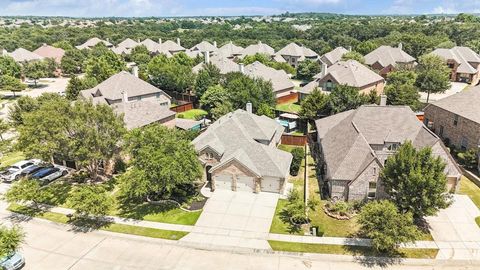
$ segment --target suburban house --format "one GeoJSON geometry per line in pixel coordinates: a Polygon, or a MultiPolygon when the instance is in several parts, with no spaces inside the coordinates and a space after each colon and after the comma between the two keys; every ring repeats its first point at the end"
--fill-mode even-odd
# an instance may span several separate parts
{"type": "Polygon", "coordinates": [[[61,62],[61,60],[65,53],[65,50],[58,48],[45,44],[42,45],[42,46],[38,48],[34,51],[32,52],[42,57],[47,58],[53,58],[59,65],[61,62]]]}
{"type": "Polygon", "coordinates": [[[80,92],[80,97],[91,101],[95,104],[105,104],[111,106],[117,114],[124,114],[124,121],[127,128],[131,129],[144,126],[153,123],[159,123],[171,127],[175,127],[175,113],[169,109],[171,104],[171,97],[163,91],[152,85],[125,71],[116,74],[94,87],[80,92]]]}
{"type": "Polygon", "coordinates": [[[295,85],[290,79],[288,74],[283,70],[277,70],[273,68],[267,66],[257,61],[253,63],[245,66],[239,64],[239,71],[252,78],[260,78],[266,81],[271,81],[272,85],[275,96],[277,98],[290,94],[294,89],[295,85]]]}
{"type": "Polygon", "coordinates": [[[239,72],[241,71],[239,65],[232,60],[223,56],[224,55],[217,55],[210,57],[210,56],[209,52],[205,53],[205,61],[198,64],[194,67],[193,68],[193,73],[197,73],[204,68],[205,64],[209,63],[214,65],[219,69],[221,74],[226,74],[232,72],[239,72]]]}
{"type": "Polygon", "coordinates": [[[414,112],[407,106],[364,105],[357,109],[344,112],[328,117],[316,120],[317,138],[319,149],[317,154],[321,175],[323,191],[328,193],[331,198],[349,201],[381,198],[385,197],[380,176],[380,172],[383,168],[388,157],[394,154],[401,145],[409,140],[417,149],[428,147],[432,148],[433,155],[441,157],[446,163],[445,173],[447,177],[447,188],[452,191],[456,191],[461,175],[460,170],[440,139],[418,120],[414,112]]]}
{"type": "Polygon", "coordinates": [[[226,189],[235,191],[283,193],[287,182],[292,155],[276,148],[280,141],[284,128],[274,120],[264,116],[258,116],[248,111],[238,110],[217,119],[208,129],[192,141],[206,172],[206,178],[212,190],[221,189],[226,189]]]}
{"type": "Polygon", "coordinates": [[[102,43],[107,47],[113,47],[113,43],[112,45],[109,41],[102,40],[96,37],[92,38],[91,38],[84,43],[80,45],[79,45],[75,47],[80,50],[85,49],[89,49],[95,46],[100,43],[102,43]]]}
{"type": "Polygon", "coordinates": [[[142,45],[146,47],[148,51],[152,54],[155,54],[157,51],[157,47],[161,44],[161,40],[160,38],[159,43],[156,42],[148,38],[144,40],[138,45],[142,45]]]}
{"type": "Polygon", "coordinates": [[[234,44],[230,41],[231,42],[227,43],[218,49],[217,54],[227,58],[233,58],[241,56],[242,52],[245,49],[241,47],[234,44]]]}
{"type": "Polygon", "coordinates": [[[242,55],[241,56],[242,58],[249,55],[261,54],[265,54],[270,56],[273,57],[275,53],[274,49],[268,45],[263,43],[260,41],[259,40],[257,44],[253,44],[248,46],[242,51],[242,55]]]}
{"type": "Polygon", "coordinates": [[[443,140],[447,146],[453,146],[457,149],[463,151],[471,149],[476,149],[480,150],[480,87],[474,87],[474,88],[462,91],[433,103],[428,104],[424,110],[424,123],[443,140]]]}
{"type": "Polygon", "coordinates": [[[299,91],[302,99],[316,88],[324,92],[328,93],[337,85],[348,85],[357,88],[359,92],[366,94],[370,93],[371,91],[375,91],[379,95],[383,93],[385,81],[383,77],[371,70],[369,68],[355,60],[349,60],[345,61],[340,61],[327,68],[327,64],[322,64],[322,72],[314,76],[314,80],[303,87],[299,91]]]}
{"type": "Polygon", "coordinates": [[[17,49],[10,53],[9,53],[4,50],[2,54],[3,55],[7,55],[13,58],[16,62],[20,63],[25,62],[35,61],[44,59],[45,58],[37,54],[23,48],[17,48],[17,49]]]}
{"type": "Polygon", "coordinates": [[[116,47],[112,48],[112,51],[116,53],[117,54],[130,54],[131,50],[135,47],[141,44],[129,38],[126,38],[125,40],[119,43],[116,47]]]}
{"type": "Polygon", "coordinates": [[[468,83],[472,85],[476,85],[479,81],[479,74],[480,70],[479,66],[480,62],[480,56],[475,52],[471,49],[467,47],[456,46],[450,49],[440,48],[434,50],[431,54],[437,55],[444,59],[451,70],[451,80],[457,82],[461,82],[468,83]]]}
{"type": "Polygon", "coordinates": [[[392,71],[397,67],[402,67],[413,68],[415,64],[415,58],[403,51],[401,42],[398,47],[385,46],[381,46],[371,52],[364,57],[365,63],[378,72],[381,76],[386,77],[387,74],[392,71]]]}
{"type": "Polygon", "coordinates": [[[307,59],[315,61],[318,60],[319,56],[316,52],[306,47],[298,45],[292,42],[280,50],[276,53],[274,59],[278,62],[284,62],[288,63],[296,68],[298,66],[299,62],[303,61],[307,59]]]}
{"type": "Polygon", "coordinates": [[[217,46],[216,41],[212,42],[214,43],[212,44],[207,41],[202,41],[191,48],[190,51],[197,51],[203,53],[208,52],[212,55],[216,53],[218,50],[217,46]]]}
{"type": "Polygon", "coordinates": [[[163,43],[159,43],[160,45],[159,49],[159,53],[165,53],[167,52],[173,55],[180,52],[185,52],[186,50],[185,48],[181,46],[180,40],[181,39],[177,38],[177,42],[173,42],[175,41],[168,40],[163,43]]]}
{"type": "Polygon", "coordinates": [[[330,66],[341,60],[343,55],[346,53],[350,52],[349,51],[343,47],[338,47],[333,50],[329,52],[324,54],[320,57],[320,61],[328,66],[330,66]]]}

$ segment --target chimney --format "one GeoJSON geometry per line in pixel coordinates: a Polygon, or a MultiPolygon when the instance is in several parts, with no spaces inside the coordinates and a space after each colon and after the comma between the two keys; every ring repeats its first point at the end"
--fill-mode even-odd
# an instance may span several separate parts
{"type": "Polygon", "coordinates": [[[4,56],[8,55],[8,54],[7,50],[3,49],[2,50],[2,56],[4,56]]]}
{"type": "Polygon", "coordinates": [[[139,74],[138,66],[134,66],[132,69],[132,74],[136,77],[138,78],[139,76],[138,72],[139,74]]]}
{"type": "Polygon", "coordinates": [[[387,104],[387,96],[383,94],[381,95],[380,96],[380,106],[386,106],[387,104]]]}
{"type": "Polygon", "coordinates": [[[126,91],[123,91],[122,94],[122,101],[125,103],[129,102],[128,101],[128,95],[126,91]]]}
{"type": "Polygon", "coordinates": [[[352,46],[348,46],[348,51],[351,52],[352,50],[352,46]]]}
{"type": "Polygon", "coordinates": [[[247,102],[246,105],[246,110],[248,113],[252,113],[252,103],[251,102],[247,102]]]}
{"type": "Polygon", "coordinates": [[[245,68],[244,64],[240,63],[239,66],[239,73],[240,71],[243,75],[245,72],[245,68]]]}
{"type": "Polygon", "coordinates": [[[141,43],[140,37],[139,39],[138,37],[137,43],[141,43]]]}
{"type": "Polygon", "coordinates": [[[400,50],[403,50],[403,45],[404,44],[400,43],[399,42],[398,47],[400,50]]]}
{"type": "Polygon", "coordinates": [[[204,61],[205,59],[205,64],[209,64],[210,62],[210,53],[211,52],[207,51],[205,53],[205,57],[204,61]]]}
{"type": "Polygon", "coordinates": [[[48,45],[45,43],[43,43],[42,46],[45,47],[48,45]]]}
{"type": "Polygon", "coordinates": [[[180,38],[177,38],[177,43],[180,47],[181,45],[180,38]]]}
{"type": "Polygon", "coordinates": [[[328,68],[327,64],[323,63],[322,64],[321,73],[321,77],[322,79],[325,75],[326,77],[327,71],[328,73],[328,68]]]}
{"type": "Polygon", "coordinates": [[[159,45],[160,44],[162,44],[162,39],[160,37],[158,40],[159,45]]]}
{"type": "Polygon", "coordinates": [[[259,39],[258,44],[259,45],[263,44],[262,43],[259,39]]]}
{"type": "Polygon", "coordinates": [[[109,42],[109,38],[107,36],[106,41],[109,42]]]}
{"type": "Polygon", "coordinates": [[[216,47],[217,47],[217,42],[215,41],[213,41],[213,46],[216,47]]]}

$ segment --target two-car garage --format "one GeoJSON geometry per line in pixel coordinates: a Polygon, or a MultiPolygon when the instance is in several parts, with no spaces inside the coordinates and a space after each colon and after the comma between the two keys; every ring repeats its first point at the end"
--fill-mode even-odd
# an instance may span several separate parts
{"type": "MultiPolygon", "coordinates": [[[[236,176],[236,187],[235,184],[233,175],[229,174],[220,174],[214,176],[215,182],[215,189],[223,189],[240,191],[255,192],[255,178],[250,176],[236,176]]],[[[281,186],[281,181],[279,178],[269,177],[265,177],[260,181],[261,191],[264,192],[272,192],[276,193],[280,192],[281,186]]]]}

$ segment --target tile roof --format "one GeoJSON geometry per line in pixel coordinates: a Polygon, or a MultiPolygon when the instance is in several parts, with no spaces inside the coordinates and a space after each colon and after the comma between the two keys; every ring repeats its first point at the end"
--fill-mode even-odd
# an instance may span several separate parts
{"type": "Polygon", "coordinates": [[[25,62],[38,60],[42,60],[45,58],[35,53],[29,51],[23,48],[17,48],[17,49],[10,53],[8,53],[9,56],[13,58],[16,62],[25,62]]]}
{"type": "Polygon", "coordinates": [[[336,48],[329,52],[324,54],[320,57],[321,61],[329,66],[341,60],[343,55],[349,51],[343,47],[336,47],[336,48]]]}
{"type": "Polygon", "coordinates": [[[53,58],[58,63],[60,63],[62,58],[65,53],[65,52],[63,49],[54,47],[46,44],[43,44],[42,46],[38,48],[34,51],[32,52],[34,53],[45,58],[53,58]]]}
{"type": "Polygon", "coordinates": [[[377,62],[383,67],[386,67],[390,65],[394,66],[399,63],[409,63],[415,61],[415,58],[411,56],[405,52],[401,49],[396,47],[386,46],[381,46],[364,56],[366,65],[372,65],[377,62]]]}
{"type": "Polygon", "coordinates": [[[416,117],[413,111],[407,106],[389,106],[365,105],[356,110],[352,110],[328,117],[320,119],[315,122],[318,131],[324,157],[327,164],[328,174],[332,179],[345,180],[354,180],[365,168],[371,162],[378,159],[375,152],[370,145],[378,144],[382,145],[388,142],[403,143],[410,140],[416,148],[431,147],[435,155],[442,157],[447,164],[445,174],[453,176],[459,176],[460,172],[449,153],[444,150],[440,139],[423,125],[416,117]]]}
{"type": "Polygon", "coordinates": [[[440,48],[434,50],[431,54],[437,55],[446,60],[451,60],[455,61],[458,65],[457,70],[458,73],[474,74],[478,72],[477,69],[473,67],[470,63],[480,63],[480,56],[468,47],[456,46],[450,49],[440,48]]]}
{"type": "Polygon", "coordinates": [[[233,159],[235,159],[247,167],[252,171],[261,177],[268,176],[283,178],[287,176],[292,158],[292,154],[278,149],[273,146],[268,146],[257,141],[260,140],[273,140],[278,141],[283,133],[284,128],[274,120],[264,116],[258,116],[242,110],[238,110],[222,117],[215,122],[203,133],[193,140],[194,147],[198,152],[208,147],[217,152],[221,157],[220,163],[215,167],[219,167],[233,159]]]}
{"type": "Polygon", "coordinates": [[[321,78],[321,73],[314,76],[315,79],[319,79],[319,81],[331,75],[335,80],[338,84],[347,85],[355,87],[363,87],[370,84],[382,81],[385,79],[364,65],[360,63],[355,60],[349,60],[345,61],[340,61],[327,68],[326,76],[321,78]]]}
{"type": "Polygon", "coordinates": [[[444,98],[432,103],[427,106],[435,106],[456,114],[463,117],[480,124],[480,85],[472,88],[462,91],[448,97],[444,98]]]}

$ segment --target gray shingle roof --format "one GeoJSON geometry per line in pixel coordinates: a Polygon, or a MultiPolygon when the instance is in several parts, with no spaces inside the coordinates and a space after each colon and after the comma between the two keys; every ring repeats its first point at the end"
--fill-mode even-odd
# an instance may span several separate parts
{"type": "Polygon", "coordinates": [[[38,48],[34,51],[32,52],[42,57],[49,58],[54,58],[57,63],[60,63],[62,58],[65,53],[65,50],[58,48],[45,44],[38,48]]]}
{"type": "Polygon", "coordinates": [[[320,80],[318,82],[322,82],[323,78],[329,77],[330,74],[338,84],[347,85],[355,87],[363,87],[367,85],[383,81],[385,79],[364,65],[355,60],[348,60],[346,61],[340,61],[328,67],[326,76],[321,78],[321,72],[313,77],[320,80]]]}
{"type": "Polygon", "coordinates": [[[446,60],[453,60],[460,65],[457,68],[457,72],[462,73],[470,74],[474,74],[478,72],[476,68],[475,68],[469,63],[480,63],[480,56],[468,47],[456,46],[450,49],[439,48],[434,50],[431,54],[437,55],[446,60]]]}
{"type": "Polygon", "coordinates": [[[307,58],[311,58],[318,57],[318,54],[316,53],[312,50],[306,47],[302,46],[299,45],[293,42],[284,47],[275,54],[277,55],[299,57],[301,62],[303,59],[307,58]]]}
{"type": "Polygon", "coordinates": [[[261,54],[266,54],[272,56],[276,53],[275,52],[273,48],[268,45],[263,43],[260,40],[257,44],[253,44],[248,46],[242,51],[242,55],[243,57],[249,55],[254,55],[258,53],[261,54]]]}
{"type": "Polygon", "coordinates": [[[129,38],[126,38],[126,39],[119,43],[117,46],[118,47],[130,48],[130,49],[135,47],[140,44],[139,43],[129,38]]]}
{"type": "Polygon", "coordinates": [[[78,46],[76,46],[76,48],[81,50],[83,49],[87,49],[93,47],[99,43],[101,42],[105,44],[108,47],[114,46],[109,42],[104,40],[102,40],[96,37],[92,38],[91,38],[84,43],[78,46]]]}
{"type": "Polygon", "coordinates": [[[207,52],[215,52],[219,49],[207,41],[202,41],[191,48],[190,50],[194,51],[207,52]]]}
{"type": "Polygon", "coordinates": [[[145,126],[153,123],[158,122],[166,118],[173,117],[176,113],[170,110],[168,106],[162,105],[156,102],[143,100],[139,101],[135,101],[118,103],[113,105],[114,111],[118,114],[123,114],[123,118],[127,129],[131,129],[145,126]]]}
{"type": "Polygon", "coordinates": [[[381,46],[364,56],[366,65],[372,65],[377,62],[383,67],[386,67],[390,65],[394,66],[399,63],[409,63],[415,61],[415,58],[411,56],[405,52],[401,49],[396,47],[386,46],[381,46]]]}
{"type": "Polygon", "coordinates": [[[341,60],[342,56],[349,51],[343,47],[337,47],[331,51],[327,53],[326,53],[320,57],[321,61],[329,66],[341,60]]]}
{"type": "Polygon", "coordinates": [[[257,61],[253,63],[248,65],[244,69],[246,75],[252,77],[261,78],[267,81],[272,81],[273,91],[276,92],[281,91],[289,88],[293,89],[295,85],[293,83],[289,78],[288,74],[282,70],[277,70],[273,68],[267,66],[257,61]]]}
{"type": "Polygon", "coordinates": [[[35,53],[29,51],[23,48],[17,48],[17,49],[10,53],[8,53],[9,56],[13,58],[16,62],[26,62],[38,60],[42,60],[45,58],[35,53]]]}
{"type": "Polygon", "coordinates": [[[160,48],[159,52],[167,51],[171,53],[172,54],[176,52],[185,51],[186,49],[182,46],[170,40],[168,40],[160,44],[161,50],[160,48]]]}
{"type": "Polygon", "coordinates": [[[158,88],[140,79],[125,71],[123,71],[116,74],[94,87],[90,89],[80,91],[81,96],[87,99],[91,99],[93,103],[98,104],[96,103],[108,104],[108,101],[115,100],[121,100],[123,96],[123,92],[127,91],[128,97],[132,97],[151,94],[160,93],[166,97],[170,98],[167,94],[158,88]]]}
{"type": "Polygon", "coordinates": [[[317,120],[316,125],[328,171],[329,177],[340,180],[353,180],[362,172],[369,163],[378,158],[370,145],[392,142],[403,143],[409,139],[416,148],[431,147],[435,155],[442,157],[447,164],[445,171],[446,175],[459,176],[460,173],[450,155],[440,148],[442,144],[439,138],[427,129],[416,117],[412,110],[407,106],[384,106],[368,105],[336,115],[317,120]]]}
{"type": "Polygon", "coordinates": [[[237,160],[261,177],[266,176],[278,177],[282,178],[288,175],[290,165],[292,157],[290,153],[278,149],[273,146],[268,146],[255,141],[258,140],[279,140],[284,128],[274,120],[264,116],[258,116],[242,110],[238,110],[222,117],[215,122],[203,133],[193,140],[194,147],[198,152],[208,147],[214,150],[222,156],[220,162],[216,167],[219,167],[233,159],[237,160]]]}
{"type": "Polygon", "coordinates": [[[450,96],[437,101],[428,105],[429,106],[436,106],[441,108],[447,111],[451,112],[480,124],[480,86],[476,86],[467,90],[465,90],[450,96]]]}
{"type": "Polygon", "coordinates": [[[241,47],[234,44],[230,41],[231,42],[227,43],[218,49],[218,54],[226,57],[230,57],[234,56],[241,55],[242,52],[244,48],[241,47]]]}
{"type": "MultiPolygon", "coordinates": [[[[221,74],[226,74],[232,72],[238,72],[239,70],[239,65],[232,60],[228,58],[224,57],[220,55],[215,55],[217,56],[212,56],[210,59],[210,63],[214,65],[218,68],[219,68],[221,74]]],[[[196,73],[203,69],[205,64],[203,63],[204,62],[200,63],[194,67],[193,68],[193,72],[196,73]]]]}

